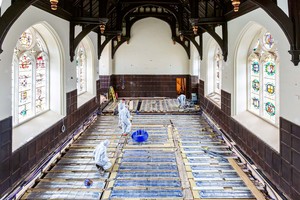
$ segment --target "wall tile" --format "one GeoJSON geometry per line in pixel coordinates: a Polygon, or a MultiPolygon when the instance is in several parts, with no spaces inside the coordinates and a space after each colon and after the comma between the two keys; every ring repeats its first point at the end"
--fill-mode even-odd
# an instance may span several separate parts
{"type": "Polygon", "coordinates": [[[287,183],[287,184],[291,185],[292,184],[291,181],[292,168],[290,164],[291,163],[289,163],[284,160],[282,160],[282,177],[287,183]]]}
{"type": "Polygon", "coordinates": [[[300,191],[300,172],[294,168],[292,170],[292,187],[296,190],[300,191]]]}
{"type": "Polygon", "coordinates": [[[287,162],[291,163],[291,148],[285,144],[283,143],[281,143],[280,146],[280,153],[283,159],[285,159],[287,162]]]}
{"type": "Polygon", "coordinates": [[[297,151],[292,151],[292,165],[297,169],[300,171],[300,153],[296,152],[297,151]]]}

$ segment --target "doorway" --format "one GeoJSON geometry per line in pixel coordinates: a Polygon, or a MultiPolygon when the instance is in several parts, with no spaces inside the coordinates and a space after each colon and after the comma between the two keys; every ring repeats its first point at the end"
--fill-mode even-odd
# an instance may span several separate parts
{"type": "Polygon", "coordinates": [[[180,95],[182,93],[186,95],[186,78],[176,78],[176,89],[177,95],[180,95]]]}

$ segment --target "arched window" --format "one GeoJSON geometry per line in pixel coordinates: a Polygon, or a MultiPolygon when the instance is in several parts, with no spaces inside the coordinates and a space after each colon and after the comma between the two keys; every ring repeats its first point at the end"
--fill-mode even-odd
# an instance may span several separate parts
{"type": "Polygon", "coordinates": [[[278,98],[278,70],[279,66],[277,48],[275,44],[272,36],[269,32],[263,31],[254,39],[252,43],[248,59],[248,110],[255,114],[272,123],[278,125],[278,113],[279,109],[278,98]]]}
{"type": "Polygon", "coordinates": [[[212,49],[211,56],[209,56],[210,61],[209,62],[209,66],[211,66],[208,70],[208,85],[209,83],[208,89],[208,93],[209,93],[207,97],[217,105],[220,107],[221,107],[221,94],[222,72],[222,68],[223,60],[222,51],[219,46],[215,43],[212,45],[212,49]]]}
{"type": "Polygon", "coordinates": [[[214,61],[214,92],[220,95],[221,95],[221,86],[222,70],[222,62],[223,58],[221,49],[218,47],[217,47],[215,52],[214,61]]]}
{"type": "Polygon", "coordinates": [[[12,110],[14,121],[14,125],[16,125],[34,117],[35,116],[49,109],[49,86],[48,82],[49,66],[48,50],[44,41],[40,35],[35,29],[31,27],[22,33],[20,37],[14,50],[12,65],[12,93],[13,97],[12,110]]]}
{"type": "Polygon", "coordinates": [[[87,91],[87,81],[86,77],[87,71],[87,60],[86,51],[84,46],[81,41],[76,51],[76,60],[77,78],[77,91],[78,95],[79,95],[87,91]]]}

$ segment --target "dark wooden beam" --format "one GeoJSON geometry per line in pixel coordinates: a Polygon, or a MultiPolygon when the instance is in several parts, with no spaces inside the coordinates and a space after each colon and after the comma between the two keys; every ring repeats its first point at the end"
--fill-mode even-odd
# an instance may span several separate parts
{"type": "MultiPolygon", "coordinates": [[[[179,1],[169,0],[145,0],[146,1],[142,1],[143,5],[144,4],[152,4],[156,5],[165,4],[170,4],[168,5],[172,4],[174,5],[176,4],[180,4],[180,2],[179,1]]],[[[142,2],[141,1],[127,0],[122,0],[122,3],[137,4],[141,3],[142,2]]]]}
{"type": "Polygon", "coordinates": [[[3,52],[2,45],[5,38],[7,34],[11,27],[14,23],[25,10],[31,5],[38,0],[17,0],[4,12],[0,19],[0,53],[2,53],[3,52]]]}
{"type": "Polygon", "coordinates": [[[216,25],[217,24],[222,24],[226,23],[226,19],[223,17],[209,17],[207,18],[202,18],[198,19],[197,23],[194,25],[199,25],[212,24],[216,25]]]}
{"type": "Polygon", "coordinates": [[[199,17],[199,11],[198,0],[189,0],[191,13],[191,18],[193,18],[198,19],[199,17]]]}
{"type": "Polygon", "coordinates": [[[202,40],[203,36],[202,38],[202,34],[203,33],[199,34],[199,45],[195,38],[195,35],[186,35],[185,38],[186,38],[192,42],[196,48],[198,52],[200,58],[202,61],[203,53],[203,46],[202,42],[203,42],[202,40]]]}
{"type": "Polygon", "coordinates": [[[33,5],[38,8],[45,11],[58,17],[64,19],[68,21],[70,21],[72,17],[72,13],[69,12],[68,9],[66,9],[62,7],[59,6],[57,10],[55,11],[51,10],[51,8],[50,3],[43,1],[38,1],[33,4],[33,5]]]}
{"type": "Polygon", "coordinates": [[[73,17],[71,21],[74,23],[79,24],[96,24],[101,25],[99,24],[105,23],[105,24],[107,23],[107,19],[105,20],[103,20],[103,18],[87,17],[73,17]]]}
{"type": "Polygon", "coordinates": [[[84,27],[82,31],[74,38],[75,27],[74,23],[71,22],[70,25],[70,61],[73,62],[75,54],[75,50],[78,45],[83,38],[88,34],[95,29],[99,27],[98,25],[91,24],[84,27]]]}
{"type": "Polygon", "coordinates": [[[100,59],[102,53],[106,45],[112,40],[114,36],[106,36],[104,41],[105,42],[101,43],[101,36],[102,35],[98,34],[98,59],[100,59]]]}
{"type": "Polygon", "coordinates": [[[294,35],[294,41],[293,47],[291,44],[291,49],[289,52],[292,56],[292,62],[293,62],[295,66],[296,64],[297,66],[300,61],[300,11],[299,13],[300,7],[300,3],[299,1],[289,0],[288,2],[289,12],[289,16],[293,23],[294,35]]]}
{"type": "Polygon", "coordinates": [[[228,51],[228,36],[227,23],[225,23],[221,25],[222,27],[222,38],[215,32],[214,28],[211,27],[207,25],[200,26],[200,28],[210,34],[216,41],[222,50],[223,56],[224,61],[227,61],[228,51]]]}

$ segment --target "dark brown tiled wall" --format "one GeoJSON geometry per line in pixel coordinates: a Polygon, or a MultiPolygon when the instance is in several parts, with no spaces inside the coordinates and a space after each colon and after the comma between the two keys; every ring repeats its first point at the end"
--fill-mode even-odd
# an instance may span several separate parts
{"type": "Polygon", "coordinates": [[[101,95],[103,93],[108,93],[109,88],[111,85],[111,76],[109,75],[100,75],[99,78],[100,83],[100,87],[99,87],[101,95]]]}
{"type": "MultiPolygon", "coordinates": [[[[187,92],[187,97],[190,97],[191,91],[191,85],[190,81],[191,81],[190,75],[112,75],[112,79],[111,82],[119,96],[122,97],[166,97],[175,98],[177,97],[176,88],[176,78],[186,78],[187,92]]],[[[196,87],[194,91],[197,91],[196,87]]]]}
{"type": "MultiPolygon", "coordinates": [[[[198,89],[199,81],[198,76],[189,76],[190,80],[189,83],[190,81],[190,86],[191,90],[190,88],[191,93],[196,93],[196,94],[198,93],[198,89]]],[[[187,97],[190,98],[191,98],[191,96],[187,97]]]]}
{"type": "MultiPolygon", "coordinates": [[[[4,120],[0,121],[0,159],[0,197],[5,192],[15,185],[43,160],[55,149],[62,144],[69,135],[81,125],[98,107],[99,106],[94,98],[79,108],[77,110],[77,91],[75,90],[66,94],[67,96],[67,116],[59,122],[52,126],[24,145],[12,153],[11,147],[12,143],[12,118],[10,117],[4,120]],[[64,133],[60,130],[63,124],[67,125],[64,133]]],[[[99,84],[97,84],[97,91],[99,91],[99,84]]]]}
{"type": "Polygon", "coordinates": [[[0,121],[0,185],[0,192],[6,190],[10,185],[11,180],[10,177],[10,160],[12,149],[12,118],[10,117],[0,121]]]}
{"type": "Polygon", "coordinates": [[[96,88],[97,92],[96,90],[98,100],[100,101],[100,98],[99,100],[101,92],[101,86],[100,88],[101,84],[101,83],[100,79],[96,81],[96,88]]]}
{"type": "Polygon", "coordinates": [[[281,164],[282,173],[280,175],[280,186],[285,189],[286,193],[294,199],[300,199],[300,126],[293,123],[283,118],[280,118],[280,155],[282,163],[281,164]]]}
{"type": "Polygon", "coordinates": [[[222,90],[221,97],[221,109],[204,97],[204,81],[199,80],[199,86],[200,106],[227,134],[231,139],[235,141],[237,145],[263,172],[272,182],[276,187],[283,191],[284,195],[293,200],[300,200],[300,126],[292,123],[280,117],[280,154],[257,137],[245,127],[239,123],[230,116],[231,104],[231,94],[222,90]]]}

